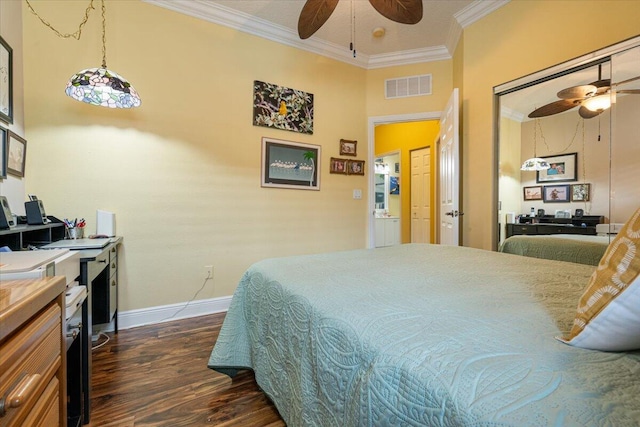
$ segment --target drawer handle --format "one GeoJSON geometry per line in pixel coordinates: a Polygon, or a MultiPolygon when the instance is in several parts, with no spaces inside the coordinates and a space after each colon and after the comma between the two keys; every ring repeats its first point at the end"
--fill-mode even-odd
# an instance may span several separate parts
{"type": "Polygon", "coordinates": [[[0,400],[0,417],[6,415],[7,409],[20,407],[30,396],[34,391],[39,383],[42,374],[33,374],[31,375],[24,375],[13,390],[8,393],[5,398],[0,400]]]}

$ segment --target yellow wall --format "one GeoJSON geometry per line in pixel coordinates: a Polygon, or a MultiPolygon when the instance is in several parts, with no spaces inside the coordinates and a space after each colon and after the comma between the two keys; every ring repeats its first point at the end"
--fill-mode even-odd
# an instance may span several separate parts
{"type": "MultiPolygon", "coordinates": [[[[339,139],[366,141],[365,70],[170,11],[139,1],[108,1],[107,6],[107,60],[109,67],[131,81],[142,97],[142,107],[131,110],[112,110],[80,103],[63,95],[68,77],[81,69],[98,66],[101,60],[99,16],[95,11],[87,24],[80,41],[60,39],[23,8],[25,53],[25,99],[28,133],[27,191],[35,193],[44,200],[48,213],[61,218],[86,217],[90,231],[94,230],[95,209],[111,210],[117,214],[117,234],[124,236],[119,297],[122,311],[189,301],[203,283],[205,265],[214,265],[214,280],[198,295],[198,299],[231,295],[245,269],[253,262],[269,257],[366,247],[367,225],[367,197],[354,201],[353,189],[360,188],[366,196],[367,176],[329,175],[329,157],[339,157],[339,139]],[[275,189],[260,187],[261,141],[262,136],[320,145],[322,149],[320,191],[275,189]],[[315,93],[314,135],[309,135],[252,126],[252,93],[254,79],[315,93]]],[[[60,30],[75,30],[87,3],[72,1],[37,2],[38,12],[60,30]]],[[[367,159],[367,144],[358,145],[358,159],[367,159]]]]}
{"type": "Polygon", "coordinates": [[[493,218],[496,209],[489,194],[497,181],[497,171],[487,165],[494,165],[493,118],[493,87],[520,77],[640,34],[640,2],[611,0],[591,1],[558,0],[553,2],[545,1],[513,1],[464,29],[462,41],[455,56],[456,61],[462,61],[462,145],[463,159],[462,170],[463,184],[462,191],[464,215],[463,224],[463,245],[491,249],[495,224],[493,218]],[[598,22],[593,27],[590,22],[598,22]]]}
{"type": "MultiPolygon", "coordinates": [[[[411,243],[411,206],[410,189],[411,175],[410,160],[411,150],[430,147],[431,157],[431,177],[435,176],[437,157],[435,143],[439,130],[439,121],[427,121],[380,125],[375,127],[375,154],[379,155],[395,151],[400,151],[401,163],[400,189],[401,207],[401,243],[411,243]]],[[[434,216],[433,212],[435,189],[435,180],[431,179],[431,193],[432,198],[431,227],[431,242],[435,241],[434,236],[434,216]]]]}

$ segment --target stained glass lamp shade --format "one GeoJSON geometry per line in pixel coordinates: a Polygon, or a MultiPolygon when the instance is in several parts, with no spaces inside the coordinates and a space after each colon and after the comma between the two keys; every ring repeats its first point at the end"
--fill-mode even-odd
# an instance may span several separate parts
{"type": "Polygon", "coordinates": [[[521,171],[535,171],[546,170],[550,168],[549,163],[544,159],[535,157],[526,160],[521,167],[521,171]]]}
{"type": "Polygon", "coordinates": [[[116,73],[106,68],[105,64],[100,68],[92,68],[81,71],[73,75],[67,84],[65,92],[69,96],[79,101],[85,102],[94,105],[112,108],[129,108],[141,106],[141,100],[137,92],[128,81],[116,73]]]}

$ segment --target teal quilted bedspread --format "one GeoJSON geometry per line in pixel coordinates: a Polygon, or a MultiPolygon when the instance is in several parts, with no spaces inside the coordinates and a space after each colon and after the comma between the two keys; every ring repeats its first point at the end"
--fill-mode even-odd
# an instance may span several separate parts
{"type": "Polygon", "coordinates": [[[248,269],[238,286],[208,364],[214,370],[233,376],[238,369],[253,369],[259,387],[270,397],[288,426],[492,426],[640,426],[640,353],[609,353],[573,348],[554,339],[569,329],[578,300],[593,270],[592,266],[533,258],[524,263],[519,256],[468,248],[413,244],[369,250],[360,250],[273,259],[258,262],[248,269]]]}

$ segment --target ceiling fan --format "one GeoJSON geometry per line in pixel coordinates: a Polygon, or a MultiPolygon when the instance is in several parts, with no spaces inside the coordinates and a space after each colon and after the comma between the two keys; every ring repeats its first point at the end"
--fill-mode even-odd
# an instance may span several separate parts
{"type": "MultiPolygon", "coordinates": [[[[536,109],[527,116],[530,118],[538,118],[557,114],[579,106],[578,112],[581,117],[587,119],[596,117],[611,106],[611,90],[613,86],[617,86],[640,79],[640,76],[629,79],[612,85],[610,79],[601,79],[602,64],[600,64],[598,71],[598,80],[586,85],[582,85],[566,88],[558,92],[557,95],[560,100],[550,103],[536,109]]],[[[640,94],[640,89],[615,90],[615,95],[620,94],[640,94]]]]}
{"type": "MultiPolygon", "coordinates": [[[[317,31],[326,22],[333,12],[337,5],[339,0],[307,0],[300,14],[298,22],[298,32],[301,39],[307,39],[317,31]]],[[[423,11],[422,0],[369,0],[370,4],[382,15],[391,20],[399,23],[408,24],[416,24],[422,19],[423,11]]]]}

